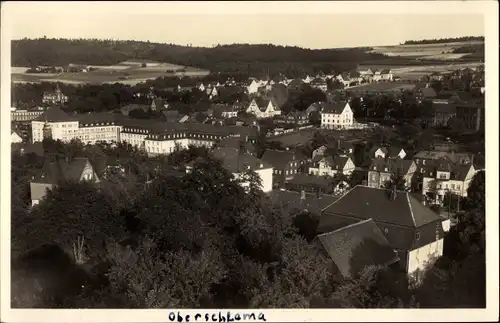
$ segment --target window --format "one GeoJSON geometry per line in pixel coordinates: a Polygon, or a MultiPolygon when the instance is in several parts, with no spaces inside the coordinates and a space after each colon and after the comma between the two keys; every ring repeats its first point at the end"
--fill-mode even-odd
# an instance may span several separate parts
{"type": "Polygon", "coordinates": [[[419,240],[420,238],[420,233],[418,230],[416,233],[416,240],[419,240]]]}
{"type": "Polygon", "coordinates": [[[451,184],[451,189],[455,190],[453,189],[455,189],[455,184],[451,184]]]}

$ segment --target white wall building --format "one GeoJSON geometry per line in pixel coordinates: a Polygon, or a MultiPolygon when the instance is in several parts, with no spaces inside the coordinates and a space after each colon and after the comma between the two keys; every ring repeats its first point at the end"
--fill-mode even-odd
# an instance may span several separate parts
{"type": "Polygon", "coordinates": [[[328,129],[348,129],[352,128],[354,122],[353,113],[349,103],[324,103],[321,112],[321,127],[328,129]]]}

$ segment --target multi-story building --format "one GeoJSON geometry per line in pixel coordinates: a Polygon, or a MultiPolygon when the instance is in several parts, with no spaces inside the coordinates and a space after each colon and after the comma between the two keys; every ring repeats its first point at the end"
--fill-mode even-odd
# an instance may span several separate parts
{"type": "Polygon", "coordinates": [[[307,157],[297,151],[287,150],[285,151],[273,150],[267,149],[261,158],[261,160],[273,166],[273,170],[275,181],[275,183],[283,184],[287,180],[291,179],[295,175],[303,170],[307,169],[308,162],[309,162],[307,157]]]}
{"type": "Polygon", "coordinates": [[[68,97],[67,96],[63,94],[59,87],[59,85],[57,85],[56,90],[53,92],[44,92],[42,100],[43,103],[48,104],[63,104],[67,102],[68,101],[68,97]]]}
{"type": "Polygon", "coordinates": [[[39,116],[43,115],[44,111],[44,109],[31,109],[33,110],[21,109],[11,108],[11,121],[16,122],[29,122],[39,117],[39,116]]]}
{"type": "Polygon", "coordinates": [[[50,136],[52,139],[67,142],[73,139],[79,139],[84,143],[94,144],[98,141],[115,142],[120,142],[120,127],[112,114],[105,113],[89,114],[71,115],[63,111],[57,107],[52,107],[46,110],[45,114],[39,117],[31,122],[32,128],[32,143],[41,142],[44,138],[50,136]]]}
{"type": "Polygon", "coordinates": [[[382,188],[386,187],[387,183],[391,181],[393,176],[401,176],[404,180],[407,188],[411,187],[413,176],[417,169],[415,162],[412,160],[407,160],[399,158],[390,158],[386,159],[378,157],[373,159],[368,171],[368,186],[375,188],[382,188]]]}
{"type": "Polygon", "coordinates": [[[348,129],[352,128],[354,122],[353,113],[349,103],[323,103],[321,113],[321,127],[329,129],[348,129]]]}
{"type": "Polygon", "coordinates": [[[452,164],[449,160],[444,159],[440,160],[434,161],[424,169],[422,188],[422,195],[432,202],[437,204],[442,203],[446,194],[451,194],[463,197],[467,197],[467,190],[474,176],[477,172],[473,165],[457,164],[452,164]]]}
{"type": "MultiPolygon", "coordinates": [[[[322,233],[329,233],[345,227],[371,219],[373,220],[399,258],[400,268],[420,281],[422,277],[420,273],[436,259],[443,254],[443,241],[446,221],[433,211],[422,204],[418,199],[408,192],[374,188],[358,185],[327,207],[323,209],[317,232],[322,233]]],[[[344,239],[350,241],[349,245],[359,246],[357,254],[346,254],[344,250],[340,250],[345,257],[358,259],[368,257],[381,256],[373,254],[374,240],[365,240],[358,234],[344,235],[344,239]]],[[[342,244],[328,246],[334,248],[342,248],[342,244]]]]}

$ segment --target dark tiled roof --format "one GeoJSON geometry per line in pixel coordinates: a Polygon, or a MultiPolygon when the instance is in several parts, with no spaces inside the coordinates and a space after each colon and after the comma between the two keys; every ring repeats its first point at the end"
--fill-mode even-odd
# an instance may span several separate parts
{"type": "Polygon", "coordinates": [[[287,164],[295,160],[298,161],[307,159],[306,157],[297,152],[293,151],[266,150],[263,155],[261,159],[266,162],[274,166],[274,168],[281,169],[286,168],[287,164]]]}
{"type": "Polygon", "coordinates": [[[396,159],[385,159],[378,157],[380,158],[374,158],[369,168],[370,171],[384,172],[394,174],[401,174],[399,175],[407,174],[412,164],[414,163],[413,160],[407,160],[398,158],[396,159]]]}
{"type": "Polygon", "coordinates": [[[82,158],[78,157],[68,161],[66,159],[52,155],[47,157],[42,168],[38,173],[33,180],[33,182],[38,183],[56,184],[60,181],[65,180],[79,180],[80,177],[85,167],[89,162],[87,158],[82,158]]]}
{"type": "Polygon", "coordinates": [[[343,169],[350,158],[347,156],[340,156],[336,155],[338,156],[331,156],[321,157],[317,159],[315,157],[315,161],[319,162],[323,160],[334,170],[341,170],[343,169]]]}
{"type": "Polygon", "coordinates": [[[330,113],[339,114],[343,111],[347,104],[342,102],[340,103],[323,103],[322,106],[322,113],[330,113]]]}
{"type": "Polygon", "coordinates": [[[227,147],[221,147],[216,149],[213,153],[214,157],[222,161],[224,168],[228,170],[231,173],[239,173],[244,171],[249,168],[253,170],[263,169],[267,168],[271,168],[272,166],[268,164],[249,154],[243,153],[239,153],[238,149],[227,147]]]}
{"type": "Polygon", "coordinates": [[[399,258],[396,253],[380,230],[372,219],[368,219],[344,227],[335,231],[318,235],[317,239],[334,262],[344,277],[347,278],[355,277],[365,267],[370,265],[381,266],[387,266],[397,262],[399,258]]]}
{"type": "Polygon", "coordinates": [[[429,209],[425,207],[415,209],[415,203],[419,203],[415,198],[406,192],[400,191],[396,191],[396,199],[392,200],[389,196],[388,190],[369,187],[358,185],[347,193],[340,199],[323,210],[325,221],[331,215],[337,215],[355,218],[362,220],[371,218],[376,222],[391,224],[413,228],[418,227],[431,222],[440,220],[439,216],[429,209]]]}
{"type": "Polygon", "coordinates": [[[229,137],[219,141],[218,144],[219,147],[225,147],[239,149],[240,147],[245,149],[246,151],[250,153],[254,153],[256,149],[254,145],[251,143],[247,141],[245,141],[245,138],[237,137],[229,137]]]}
{"type": "Polygon", "coordinates": [[[421,88],[420,91],[422,95],[426,98],[435,98],[437,95],[436,91],[432,88],[430,87],[426,87],[428,88],[421,88]]]}
{"type": "Polygon", "coordinates": [[[372,156],[374,156],[375,152],[379,149],[385,154],[387,155],[389,153],[389,149],[387,147],[376,146],[372,147],[369,151],[369,154],[372,156]]]}
{"type": "Polygon", "coordinates": [[[39,121],[56,122],[73,121],[77,121],[77,118],[65,112],[61,109],[57,107],[51,107],[46,110],[44,114],[33,120],[35,121],[39,121]]]}
{"type": "Polygon", "coordinates": [[[103,123],[114,123],[118,120],[116,114],[114,114],[106,112],[101,112],[99,113],[94,113],[80,114],[74,115],[76,121],[77,120],[82,125],[90,124],[103,123]]]}
{"type": "Polygon", "coordinates": [[[304,192],[305,199],[301,199],[302,193],[297,191],[277,190],[273,190],[269,195],[272,202],[276,205],[281,206],[290,210],[294,210],[307,211],[319,215],[324,207],[334,202],[338,198],[331,195],[324,194],[320,194],[319,197],[313,193],[304,192]]]}

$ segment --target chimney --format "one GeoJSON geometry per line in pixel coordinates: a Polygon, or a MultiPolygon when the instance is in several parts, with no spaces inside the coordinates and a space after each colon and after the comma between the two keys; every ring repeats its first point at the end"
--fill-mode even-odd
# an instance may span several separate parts
{"type": "Polygon", "coordinates": [[[306,198],[305,190],[302,189],[301,192],[301,198],[300,196],[301,201],[304,201],[306,198]]]}

